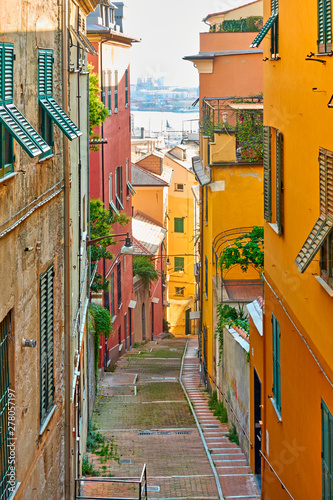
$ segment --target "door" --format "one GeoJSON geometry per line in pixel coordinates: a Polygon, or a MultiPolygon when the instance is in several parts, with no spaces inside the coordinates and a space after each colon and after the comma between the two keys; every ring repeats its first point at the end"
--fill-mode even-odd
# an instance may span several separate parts
{"type": "Polygon", "coordinates": [[[142,307],[142,337],[143,341],[146,340],[146,330],[145,313],[145,305],[143,302],[142,307]]]}
{"type": "Polygon", "coordinates": [[[254,431],[255,441],[254,446],[255,444],[255,475],[261,477],[261,457],[260,453],[261,449],[261,383],[256,371],[254,369],[254,431]]]}
{"type": "Polygon", "coordinates": [[[132,343],[132,312],[130,308],[128,308],[129,327],[129,348],[131,351],[132,343]]]}
{"type": "Polygon", "coordinates": [[[190,315],[191,309],[187,309],[185,312],[185,334],[190,336],[191,332],[190,315]]]}
{"type": "Polygon", "coordinates": [[[153,341],[154,337],[154,305],[155,305],[152,301],[151,305],[152,309],[151,312],[152,310],[151,317],[152,322],[151,329],[151,338],[153,341]]]}

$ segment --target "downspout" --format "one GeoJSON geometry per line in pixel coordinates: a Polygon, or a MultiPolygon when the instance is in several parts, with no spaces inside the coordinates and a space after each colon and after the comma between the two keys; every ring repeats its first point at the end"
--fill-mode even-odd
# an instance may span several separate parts
{"type": "MultiPolygon", "coordinates": [[[[65,500],[72,500],[72,494],[71,479],[72,471],[71,438],[71,368],[70,362],[71,358],[71,342],[70,319],[70,288],[71,284],[70,279],[70,184],[69,151],[68,140],[64,134],[63,139],[64,184],[64,346],[65,368],[65,469],[65,500]]],[[[68,48],[67,25],[68,9],[67,0],[62,0],[62,54],[63,76],[62,81],[63,87],[62,91],[63,107],[66,114],[68,113],[68,48]]]]}
{"type": "MultiPolygon", "coordinates": [[[[200,308],[199,333],[198,338],[199,336],[199,350],[200,364],[201,368],[205,368],[203,366],[203,324],[202,320],[203,310],[203,274],[204,270],[203,261],[203,210],[204,190],[204,186],[201,186],[200,190],[201,192],[201,200],[200,223],[200,272],[199,292],[200,296],[200,308]]],[[[205,369],[202,373],[203,380],[205,383],[205,369]]]]}

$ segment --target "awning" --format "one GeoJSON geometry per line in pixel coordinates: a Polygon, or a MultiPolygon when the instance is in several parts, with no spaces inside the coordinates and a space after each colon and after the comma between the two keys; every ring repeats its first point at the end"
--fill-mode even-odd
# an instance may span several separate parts
{"type": "Polygon", "coordinates": [[[82,135],[82,133],[74,123],[63,110],[59,104],[51,97],[47,97],[43,98],[40,98],[39,101],[41,105],[45,110],[51,118],[68,138],[72,140],[82,135]]]}
{"type": "Polygon", "coordinates": [[[50,147],[31,125],[16,107],[14,104],[9,104],[5,106],[0,106],[0,121],[15,139],[27,153],[31,157],[37,156],[50,150],[50,147]]]}

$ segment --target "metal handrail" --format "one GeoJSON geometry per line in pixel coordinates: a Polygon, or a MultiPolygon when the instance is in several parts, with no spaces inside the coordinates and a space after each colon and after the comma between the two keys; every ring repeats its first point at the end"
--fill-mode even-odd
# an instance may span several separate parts
{"type": "Polygon", "coordinates": [[[75,500],[148,500],[147,479],[147,467],[144,463],[141,475],[139,479],[121,479],[105,477],[84,477],[75,479],[75,500]],[[139,485],[138,496],[134,498],[118,497],[92,496],[83,496],[78,492],[78,488],[81,483],[107,483],[130,484],[135,484],[139,485]]]}

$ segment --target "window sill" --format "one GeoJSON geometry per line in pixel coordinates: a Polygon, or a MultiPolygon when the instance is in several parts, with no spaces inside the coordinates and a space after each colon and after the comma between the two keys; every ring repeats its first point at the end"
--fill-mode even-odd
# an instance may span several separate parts
{"type": "Polygon", "coordinates": [[[39,436],[41,436],[44,432],[52,417],[57,407],[55,404],[54,406],[50,411],[45,421],[41,427],[40,429],[39,436]]]}
{"type": "Polygon", "coordinates": [[[16,495],[21,484],[22,483],[18,482],[15,484],[15,488],[14,490],[9,497],[8,500],[13,500],[16,495]]]}
{"type": "Polygon", "coordinates": [[[269,397],[270,400],[275,411],[278,418],[278,423],[282,423],[282,420],[280,412],[277,407],[275,399],[273,397],[269,397]]]}
{"type": "Polygon", "coordinates": [[[118,304],[118,310],[120,310],[122,306],[122,302],[119,306],[118,304]]]}
{"type": "Polygon", "coordinates": [[[269,225],[277,235],[281,236],[280,232],[279,234],[278,224],[276,223],[269,223],[269,225]]]}
{"type": "Polygon", "coordinates": [[[17,175],[18,175],[19,172],[13,172],[9,174],[8,174],[3,177],[0,178],[0,184],[5,182],[6,181],[12,178],[17,175]]]}
{"type": "Polygon", "coordinates": [[[38,164],[40,164],[48,160],[54,156],[53,151],[50,155],[40,158],[39,159],[38,164]]]}
{"type": "Polygon", "coordinates": [[[316,279],[319,283],[324,289],[328,294],[329,296],[333,298],[333,290],[320,276],[316,276],[316,279]]]}

